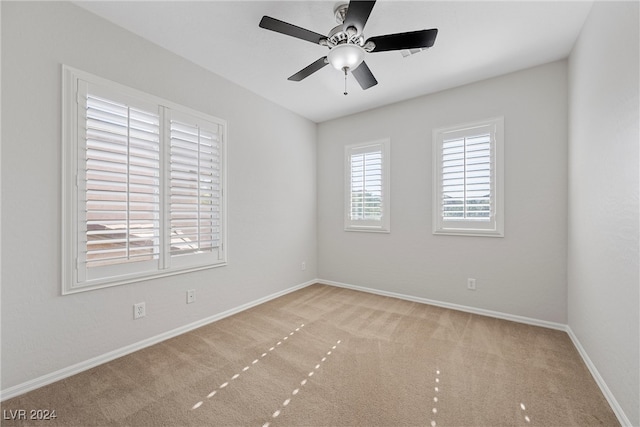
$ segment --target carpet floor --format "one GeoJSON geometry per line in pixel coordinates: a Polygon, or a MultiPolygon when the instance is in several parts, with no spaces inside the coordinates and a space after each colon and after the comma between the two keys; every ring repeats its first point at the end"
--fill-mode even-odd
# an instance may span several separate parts
{"type": "Polygon", "coordinates": [[[4,426],[331,426],[619,426],[617,419],[566,333],[397,299],[322,285],[313,285],[2,403],[4,426]],[[26,410],[26,415],[37,409],[56,410],[56,419],[39,421],[14,419],[17,410],[26,410]]]}

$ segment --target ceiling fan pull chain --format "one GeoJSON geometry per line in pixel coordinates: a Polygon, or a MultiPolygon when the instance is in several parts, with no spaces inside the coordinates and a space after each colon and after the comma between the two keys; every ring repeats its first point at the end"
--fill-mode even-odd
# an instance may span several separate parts
{"type": "Polygon", "coordinates": [[[344,67],[343,69],[345,77],[345,85],[344,94],[345,96],[348,95],[347,88],[347,67],[344,67]]]}

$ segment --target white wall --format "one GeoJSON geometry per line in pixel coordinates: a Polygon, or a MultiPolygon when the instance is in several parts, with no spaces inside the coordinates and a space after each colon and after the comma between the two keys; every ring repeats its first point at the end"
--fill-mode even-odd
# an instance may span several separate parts
{"type": "Polygon", "coordinates": [[[2,390],[214,315],[317,278],[315,225],[316,219],[316,125],[182,59],[71,4],[54,2],[2,2],[2,318],[2,390]],[[229,263],[226,267],[61,297],[60,267],[61,193],[61,63],[69,65],[204,112],[228,120],[228,203],[229,263]],[[148,316],[133,322],[132,305],[145,300],[148,316]],[[186,306],[186,289],[196,289],[196,303],[186,306]],[[306,271],[301,271],[301,261],[306,261],[306,271]]]}
{"type": "Polygon", "coordinates": [[[568,323],[632,425],[640,426],[640,343],[639,210],[639,140],[640,136],[639,113],[639,2],[595,2],[569,61],[570,99],[568,278],[568,323]]]}
{"type": "Polygon", "coordinates": [[[567,61],[560,61],[535,68],[426,96],[320,124],[318,132],[318,237],[319,275],[321,279],[554,322],[566,323],[567,108],[567,61]],[[505,131],[505,238],[446,236],[432,235],[432,129],[490,118],[504,115],[505,131]],[[343,232],[343,147],[347,144],[377,139],[391,137],[391,234],[343,232]],[[477,291],[467,291],[466,285],[468,277],[477,279],[477,291]]]}

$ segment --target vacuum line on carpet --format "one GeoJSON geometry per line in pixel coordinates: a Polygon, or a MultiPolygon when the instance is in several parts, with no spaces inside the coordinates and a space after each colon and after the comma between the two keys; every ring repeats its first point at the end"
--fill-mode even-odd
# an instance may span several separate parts
{"type": "MultiPolygon", "coordinates": [[[[255,359],[249,364],[242,368],[241,372],[247,372],[252,365],[256,365],[260,360],[268,355],[268,353],[273,351],[285,341],[290,337],[300,330],[306,325],[302,324],[301,325],[287,335],[286,335],[273,346],[270,347],[268,351],[263,352],[260,357],[255,359]]],[[[218,386],[218,388],[210,392],[206,397],[209,399],[213,397],[221,390],[229,386],[231,382],[239,378],[241,374],[236,372],[228,381],[224,382],[218,386]]],[[[199,401],[193,405],[191,409],[193,410],[197,409],[203,405],[204,401],[199,401]]]]}
{"type": "MultiPolygon", "coordinates": [[[[338,345],[341,343],[341,340],[337,340],[336,344],[332,346],[330,350],[326,352],[326,355],[322,357],[319,363],[315,365],[313,369],[307,374],[307,378],[304,378],[300,383],[300,387],[296,388],[291,392],[291,396],[297,396],[301,390],[301,387],[305,386],[308,382],[308,378],[313,376],[317,370],[321,367],[321,364],[327,360],[327,357],[331,355],[333,350],[336,350],[338,345]]],[[[271,417],[274,419],[278,417],[287,406],[291,403],[292,397],[288,397],[282,404],[278,409],[273,412],[271,417]]],[[[270,427],[270,422],[268,421],[261,426],[264,427],[270,427]]]]}

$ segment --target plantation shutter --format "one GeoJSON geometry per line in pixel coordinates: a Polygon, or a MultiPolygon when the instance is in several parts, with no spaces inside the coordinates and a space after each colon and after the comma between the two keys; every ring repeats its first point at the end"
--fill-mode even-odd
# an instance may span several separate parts
{"type": "Polygon", "coordinates": [[[487,126],[479,128],[468,130],[462,135],[446,135],[442,143],[442,174],[441,178],[442,186],[442,216],[444,221],[466,220],[479,221],[489,221],[491,216],[493,187],[491,133],[487,126]]]}
{"type": "Polygon", "coordinates": [[[499,117],[478,122],[465,124],[453,127],[433,130],[433,229],[435,234],[445,234],[500,237],[504,236],[504,118],[499,117]]]}
{"type": "Polygon", "coordinates": [[[350,216],[351,221],[365,221],[370,220],[379,221],[382,215],[383,199],[382,176],[382,149],[378,147],[374,147],[369,151],[356,150],[351,156],[351,179],[350,216]]]}
{"type": "Polygon", "coordinates": [[[85,96],[84,147],[84,168],[80,185],[85,187],[84,198],[79,201],[83,244],[79,245],[79,261],[87,271],[106,266],[154,260],[160,257],[160,118],[157,110],[140,108],[108,96],[100,96],[89,87],[85,96]]]}
{"type": "Polygon", "coordinates": [[[351,145],[346,147],[345,170],[346,175],[345,196],[345,228],[349,230],[389,232],[389,179],[388,175],[389,149],[389,140],[383,140],[378,142],[351,145]]]}
{"type": "Polygon", "coordinates": [[[217,259],[222,251],[222,235],[221,231],[222,209],[222,125],[181,115],[172,111],[170,125],[170,176],[169,180],[170,194],[170,254],[172,258],[189,254],[209,254],[217,259]]]}

